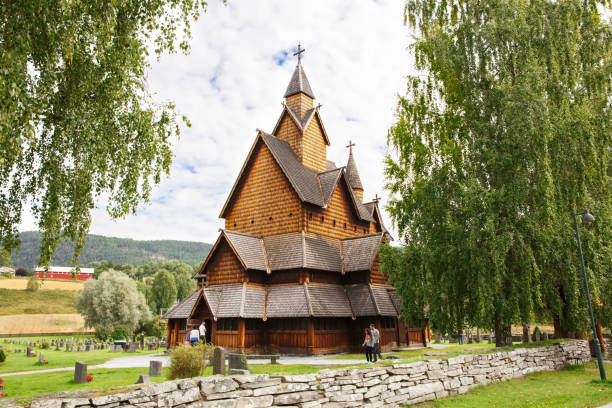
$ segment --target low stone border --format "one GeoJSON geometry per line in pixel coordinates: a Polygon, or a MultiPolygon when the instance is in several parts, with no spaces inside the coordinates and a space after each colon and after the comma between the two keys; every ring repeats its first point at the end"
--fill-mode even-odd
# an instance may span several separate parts
{"type": "Polygon", "coordinates": [[[29,408],[73,408],[80,407],[111,408],[119,406],[147,407],[216,408],[296,407],[303,408],[328,407],[394,407],[413,404],[428,400],[465,393],[471,387],[518,377],[538,371],[559,369],[568,365],[583,364],[590,360],[587,342],[583,340],[571,340],[565,342],[543,347],[517,349],[487,354],[465,355],[442,360],[432,360],[363,369],[323,370],[315,374],[276,376],[261,374],[226,377],[221,376],[201,377],[133,387],[129,391],[111,395],[92,397],[78,397],[34,400],[29,408]]]}

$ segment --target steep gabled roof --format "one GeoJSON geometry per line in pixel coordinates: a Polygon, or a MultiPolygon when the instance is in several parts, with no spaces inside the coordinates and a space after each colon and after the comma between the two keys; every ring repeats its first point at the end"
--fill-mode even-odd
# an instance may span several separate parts
{"type": "Polygon", "coordinates": [[[284,96],[285,98],[299,93],[303,93],[314,99],[315,97],[305,73],[300,62],[296,66],[293,74],[284,96]]]}
{"type": "Polygon", "coordinates": [[[221,219],[225,217],[231,201],[238,189],[240,181],[243,177],[256,149],[265,144],[283,173],[302,202],[322,207],[327,205],[338,182],[341,178],[345,180],[348,193],[356,213],[357,218],[367,221],[374,222],[375,220],[353,191],[343,168],[329,171],[318,174],[301,163],[287,142],[272,135],[259,131],[254,143],[245,161],[220,214],[221,219]]]}
{"type": "Polygon", "coordinates": [[[353,156],[352,150],[352,146],[349,144],[349,156],[346,168],[347,177],[352,188],[357,189],[363,190],[363,186],[357,169],[356,163],[353,156]]]}
{"type": "Polygon", "coordinates": [[[353,238],[349,238],[342,240],[342,250],[344,261],[344,268],[345,272],[350,272],[364,270],[368,270],[372,267],[378,248],[382,242],[383,236],[382,234],[372,234],[353,238]]]}
{"type": "Polygon", "coordinates": [[[325,143],[329,146],[330,144],[329,138],[323,125],[318,107],[312,108],[305,112],[304,118],[300,121],[298,114],[290,107],[283,103],[283,110],[272,132],[272,135],[276,135],[279,128],[285,116],[289,116],[291,118],[298,129],[303,135],[313,119],[315,119],[320,128],[325,143]]]}

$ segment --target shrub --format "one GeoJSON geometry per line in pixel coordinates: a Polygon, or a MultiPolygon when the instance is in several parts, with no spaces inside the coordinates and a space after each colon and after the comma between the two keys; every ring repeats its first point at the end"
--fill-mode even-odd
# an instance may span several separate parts
{"type": "Polygon", "coordinates": [[[18,268],[15,273],[16,276],[25,277],[32,276],[32,273],[30,272],[26,269],[22,267],[20,268],[18,268]]]}
{"type": "Polygon", "coordinates": [[[5,350],[0,349],[0,363],[3,363],[6,359],[6,355],[4,351],[5,350]]]}
{"type": "Polygon", "coordinates": [[[40,284],[37,278],[33,276],[28,281],[26,289],[27,291],[34,292],[38,291],[40,287],[40,284]]]}
{"type": "Polygon", "coordinates": [[[110,337],[114,340],[127,340],[130,336],[130,331],[126,326],[120,325],[116,326],[112,333],[111,332],[110,337]]]}
{"type": "Polygon", "coordinates": [[[207,344],[199,343],[195,346],[181,345],[173,349],[170,355],[170,362],[169,379],[189,378],[203,375],[208,359],[212,355],[214,347],[212,344],[207,344]]]}
{"type": "Polygon", "coordinates": [[[10,272],[4,272],[0,274],[1,277],[7,279],[12,279],[13,276],[12,275],[10,272]]]}
{"type": "Polygon", "coordinates": [[[47,341],[45,340],[41,342],[41,346],[39,346],[43,349],[49,349],[50,347],[50,343],[47,341]]]}
{"type": "Polygon", "coordinates": [[[543,340],[543,336],[541,331],[537,325],[534,329],[532,336],[532,341],[536,341],[536,340],[538,336],[540,340],[543,340]],[[540,335],[537,335],[538,334],[540,335]]]}

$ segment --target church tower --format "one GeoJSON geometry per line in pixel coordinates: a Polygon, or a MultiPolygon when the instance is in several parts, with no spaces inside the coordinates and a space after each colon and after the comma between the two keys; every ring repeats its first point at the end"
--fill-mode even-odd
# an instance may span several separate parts
{"type": "Polygon", "coordinates": [[[330,143],[320,117],[319,106],[314,107],[315,96],[301,63],[301,55],[305,50],[298,44],[298,50],[294,55],[298,55],[298,61],[284,96],[284,110],[272,134],[283,140],[287,141],[302,164],[306,167],[318,173],[327,170],[326,148],[330,143]]]}

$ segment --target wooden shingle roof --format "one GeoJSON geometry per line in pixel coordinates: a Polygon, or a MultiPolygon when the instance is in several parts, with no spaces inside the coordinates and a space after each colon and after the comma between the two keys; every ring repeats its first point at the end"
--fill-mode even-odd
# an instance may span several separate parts
{"type": "Polygon", "coordinates": [[[371,267],[377,252],[378,248],[382,242],[383,238],[383,234],[372,234],[359,237],[351,238],[342,240],[342,247],[344,262],[344,271],[349,272],[363,270],[369,270],[371,267]]]}
{"type": "Polygon", "coordinates": [[[305,73],[300,62],[298,62],[286,91],[283,97],[288,97],[299,93],[303,93],[309,96],[314,99],[315,97],[305,73]]]}
{"type": "Polygon", "coordinates": [[[197,290],[179,303],[170,308],[163,316],[163,318],[186,318],[190,317],[196,303],[202,291],[203,290],[197,290]]]}
{"type": "Polygon", "coordinates": [[[238,189],[239,183],[243,176],[254,152],[261,142],[267,147],[299,198],[303,202],[323,208],[328,204],[332,194],[341,178],[346,182],[348,193],[356,215],[361,220],[372,222],[379,221],[371,215],[371,211],[363,205],[350,186],[344,167],[331,171],[327,171],[319,174],[302,164],[290,146],[287,142],[260,130],[257,137],[221,212],[220,217],[224,218],[231,202],[238,189]]]}
{"type": "Polygon", "coordinates": [[[258,319],[312,317],[349,317],[354,318],[364,316],[399,316],[401,309],[401,302],[393,287],[388,285],[358,284],[343,285],[318,283],[262,285],[256,284],[239,283],[214,285],[195,292],[165,314],[163,318],[189,318],[195,309],[197,301],[206,301],[214,318],[254,318],[258,319]]]}

